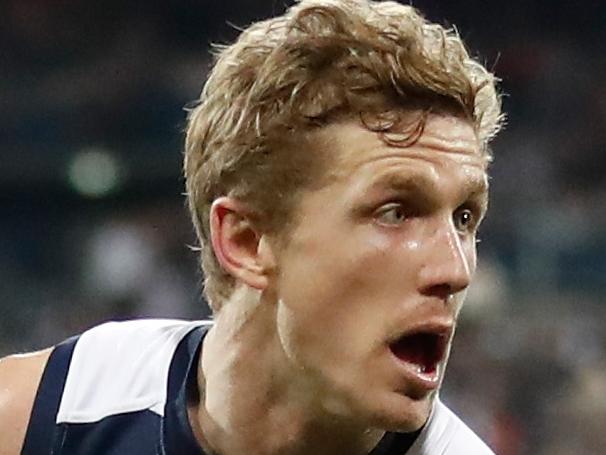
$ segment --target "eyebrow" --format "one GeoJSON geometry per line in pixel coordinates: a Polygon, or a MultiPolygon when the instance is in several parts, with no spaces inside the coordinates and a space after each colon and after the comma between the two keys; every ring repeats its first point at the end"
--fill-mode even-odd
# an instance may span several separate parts
{"type": "Polygon", "coordinates": [[[371,183],[370,188],[403,190],[409,190],[415,188],[430,188],[434,190],[436,189],[436,183],[430,178],[425,175],[410,173],[404,175],[400,173],[387,173],[381,176],[380,176],[371,183]]]}
{"type": "Polygon", "coordinates": [[[468,196],[483,195],[488,195],[489,185],[487,178],[470,178],[465,180],[463,187],[462,193],[467,194],[468,196]]]}
{"type": "MultiPolygon", "coordinates": [[[[388,173],[379,177],[367,187],[367,191],[385,190],[399,192],[405,191],[414,192],[430,201],[434,199],[434,195],[439,192],[437,184],[432,178],[426,175],[414,173],[404,175],[397,173],[388,173]]],[[[476,197],[487,199],[489,186],[487,179],[481,178],[466,178],[460,191],[461,199],[466,200],[476,197]]]]}

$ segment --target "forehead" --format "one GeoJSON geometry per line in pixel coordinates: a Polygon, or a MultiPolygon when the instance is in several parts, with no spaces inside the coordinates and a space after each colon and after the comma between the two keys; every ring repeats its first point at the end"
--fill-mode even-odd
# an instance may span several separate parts
{"type": "MultiPolygon", "coordinates": [[[[482,180],[486,183],[489,157],[483,152],[471,122],[457,116],[430,114],[426,119],[422,132],[414,142],[407,143],[408,129],[390,132],[386,138],[366,128],[357,120],[349,120],[330,125],[322,131],[322,146],[330,157],[331,164],[325,170],[325,176],[329,182],[349,178],[354,174],[366,174],[389,173],[391,168],[397,169],[400,174],[405,170],[411,175],[418,174],[430,180],[438,174],[457,173],[463,180],[463,184],[468,185],[470,180],[482,180]]],[[[420,118],[418,113],[408,113],[410,121],[403,124],[413,124],[420,118]]]]}

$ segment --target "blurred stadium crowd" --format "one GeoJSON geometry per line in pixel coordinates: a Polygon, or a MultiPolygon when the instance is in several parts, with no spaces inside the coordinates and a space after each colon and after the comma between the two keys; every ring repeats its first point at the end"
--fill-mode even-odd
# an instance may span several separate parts
{"type": "MultiPolygon", "coordinates": [[[[195,242],[184,206],[180,168],[184,105],[196,98],[210,61],[209,42],[225,42],[237,35],[233,24],[244,25],[283,9],[288,2],[243,0],[224,2],[184,0],[161,2],[58,0],[4,0],[0,2],[0,274],[0,355],[47,346],[103,320],[146,316],[200,318],[209,314],[199,292],[200,277],[195,253],[188,247],[195,242]]],[[[432,19],[455,24],[474,52],[484,57],[501,78],[509,126],[494,145],[491,211],[481,232],[480,269],[463,315],[442,397],[502,455],[606,454],[606,307],[602,301],[606,291],[606,92],[606,58],[604,53],[606,5],[598,0],[575,2],[535,0],[445,2],[420,0],[414,3],[432,19]]]]}

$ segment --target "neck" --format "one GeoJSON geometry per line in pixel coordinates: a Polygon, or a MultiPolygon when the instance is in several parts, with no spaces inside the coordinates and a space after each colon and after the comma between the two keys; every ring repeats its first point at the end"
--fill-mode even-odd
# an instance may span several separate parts
{"type": "Polygon", "coordinates": [[[301,371],[295,371],[281,349],[275,321],[275,306],[270,302],[262,302],[262,297],[256,296],[256,302],[251,305],[250,291],[241,291],[218,313],[214,325],[205,337],[198,374],[198,383],[201,394],[200,402],[190,410],[190,418],[195,435],[208,454],[233,455],[245,453],[252,455],[299,455],[312,453],[319,455],[359,455],[368,454],[384,434],[382,430],[370,429],[354,420],[327,414],[314,387],[301,371]]]}

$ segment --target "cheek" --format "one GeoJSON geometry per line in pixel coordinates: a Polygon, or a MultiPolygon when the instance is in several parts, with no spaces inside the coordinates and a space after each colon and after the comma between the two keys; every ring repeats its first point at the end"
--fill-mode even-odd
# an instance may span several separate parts
{"type": "MultiPolygon", "coordinates": [[[[278,292],[280,303],[279,321],[283,335],[297,345],[311,347],[328,344],[341,351],[341,355],[354,354],[371,349],[384,342],[386,332],[391,321],[411,290],[411,276],[410,249],[415,249],[415,245],[397,244],[386,236],[367,229],[361,229],[347,236],[336,236],[331,239],[310,238],[300,247],[293,244],[293,253],[286,257],[282,267],[278,292]]],[[[325,354],[329,354],[330,349],[324,349],[325,354]]]]}
{"type": "Polygon", "coordinates": [[[304,313],[320,312],[326,314],[350,312],[359,306],[370,309],[390,293],[390,289],[401,287],[402,280],[410,270],[410,251],[415,245],[398,245],[384,235],[369,233],[370,229],[360,229],[361,232],[353,232],[348,235],[334,236],[329,239],[311,238],[293,249],[294,254],[290,254],[280,266],[279,294],[286,304],[304,313]]]}

